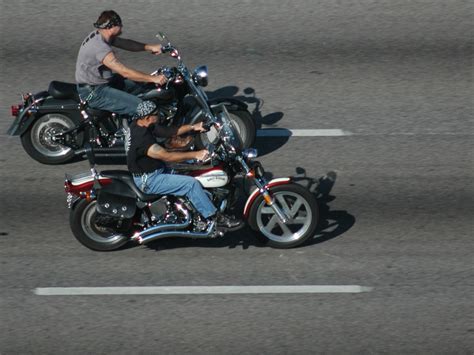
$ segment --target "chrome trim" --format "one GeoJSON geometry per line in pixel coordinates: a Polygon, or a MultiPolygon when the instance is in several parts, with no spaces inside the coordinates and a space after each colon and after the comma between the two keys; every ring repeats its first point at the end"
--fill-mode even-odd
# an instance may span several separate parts
{"type": "Polygon", "coordinates": [[[208,84],[208,70],[207,66],[203,65],[204,66],[200,66],[196,67],[193,73],[192,77],[195,84],[205,88],[208,84]]]}
{"type": "Polygon", "coordinates": [[[171,237],[195,238],[208,238],[212,237],[215,231],[215,222],[213,221],[209,226],[206,231],[202,232],[197,232],[174,230],[169,230],[155,233],[143,238],[134,235],[131,240],[134,240],[141,244],[147,243],[154,240],[171,237]]]}
{"type": "Polygon", "coordinates": [[[257,157],[258,157],[258,150],[254,148],[249,148],[242,151],[242,155],[243,155],[245,159],[250,160],[248,159],[253,159],[257,157]]]}

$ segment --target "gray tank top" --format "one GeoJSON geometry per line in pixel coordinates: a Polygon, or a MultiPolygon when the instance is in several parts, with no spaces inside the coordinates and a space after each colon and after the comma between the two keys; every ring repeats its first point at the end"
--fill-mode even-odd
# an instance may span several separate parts
{"type": "Polygon", "coordinates": [[[93,31],[85,38],[80,48],[77,59],[75,75],[76,83],[81,84],[98,85],[106,83],[112,78],[112,71],[101,63],[107,54],[113,51],[109,43],[106,42],[98,31],[93,31]]]}

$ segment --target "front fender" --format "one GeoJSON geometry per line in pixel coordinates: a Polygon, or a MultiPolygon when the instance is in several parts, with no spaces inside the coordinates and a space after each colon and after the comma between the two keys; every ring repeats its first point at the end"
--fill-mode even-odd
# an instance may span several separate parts
{"type": "Polygon", "coordinates": [[[214,98],[209,100],[209,105],[211,106],[218,105],[222,103],[223,103],[227,106],[229,106],[228,109],[233,110],[247,110],[249,106],[245,103],[237,99],[233,98],[214,98]]]}
{"type": "MultiPolygon", "coordinates": [[[[251,208],[256,199],[261,193],[259,189],[257,187],[250,195],[247,200],[244,208],[243,215],[244,219],[247,219],[251,208]]],[[[291,183],[291,178],[287,177],[283,177],[285,178],[277,178],[272,180],[266,185],[268,189],[272,189],[271,188],[276,186],[283,185],[291,183]]]]}

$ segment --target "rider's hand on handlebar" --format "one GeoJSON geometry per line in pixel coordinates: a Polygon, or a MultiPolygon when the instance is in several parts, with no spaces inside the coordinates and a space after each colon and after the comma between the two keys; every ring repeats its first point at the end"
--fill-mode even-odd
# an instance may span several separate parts
{"type": "Polygon", "coordinates": [[[206,132],[208,129],[205,128],[202,121],[198,123],[192,125],[194,131],[199,132],[206,132]]]}
{"type": "Polygon", "coordinates": [[[156,84],[161,85],[159,86],[166,84],[167,82],[167,78],[163,75],[159,74],[161,75],[153,75],[153,82],[156,84]]]}
{"type": "Polygon", "coordinates": [[[208,150],[204,149],[205,150],[196,151],[195,158],[198,161],[204,161],[208,158],[209,154],[208,150]]]}
{"type": "Polygon", "coordinates": [[[158,55],[162,53],[162,48],[161,44],[147,44],[145,47],[145,49],[153,54],[158,55]]]}

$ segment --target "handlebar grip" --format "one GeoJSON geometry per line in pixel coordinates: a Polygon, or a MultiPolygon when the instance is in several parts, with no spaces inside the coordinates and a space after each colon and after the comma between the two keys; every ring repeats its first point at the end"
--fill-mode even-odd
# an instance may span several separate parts
{"type": "Polygon", "coordinates": [[[206,131],[207,132],[209,131],[213,124],[213,122],[208,121],[203,123],[203,127],[206,131]]]}
{"type": "Polygon", "coordinates": [[[163,46],[162,44],[161,49],[161,53],[167,53],[171,51],[172,49],[172,47],[168,45],[163,46]]]}

